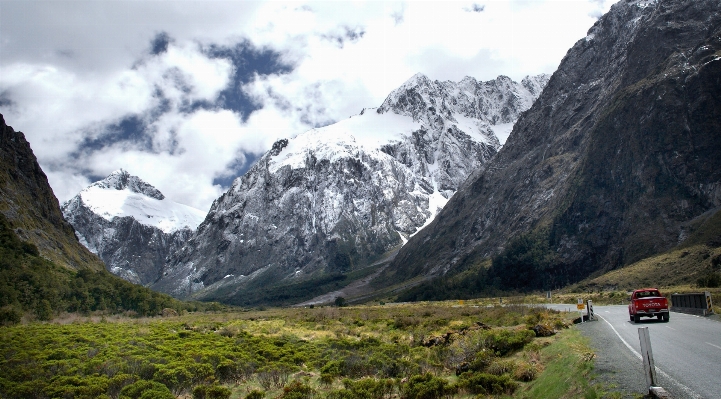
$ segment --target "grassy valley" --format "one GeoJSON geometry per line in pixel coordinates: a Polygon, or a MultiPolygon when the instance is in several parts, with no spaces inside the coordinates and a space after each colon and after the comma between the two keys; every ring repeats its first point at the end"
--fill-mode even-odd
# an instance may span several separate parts
{"type": "Polygon", "coordinates": [[[603,387],[588,384],[594,356],[577,330],[566,328],[571,324],[563,313],[523,306],[495,306],[482,301],[444,302],[346,307],[287,308],[258,311],[195,313],[163,318],[130,318],[117,316],[59,319],[52,323],[32,323],[0,328],[0,397],[129,398],[427,398],[514,397],[535,398],[585,395],[596,398],[603,387]]]}

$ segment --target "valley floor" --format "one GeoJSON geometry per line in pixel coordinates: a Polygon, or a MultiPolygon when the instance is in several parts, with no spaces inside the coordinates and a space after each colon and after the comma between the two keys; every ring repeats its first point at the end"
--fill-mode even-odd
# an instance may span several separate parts
{"type": "Polygon", "coordinates": [[[0,397],[127,397],[208,398],[405,398],[412,399],[449,397],[466,398],[479,396],[537,398],[600,395],[604,387],[592,381],[594,355],[578,328],[568,329],[571,315],[543,308],[516,305],[500,306],[477,301],[449,301],[375,306],[292,308],[240,312],[187,314],[178,317],[133,319],[113,317],[88,318],[45,323],[33,323],[0,328],[0,397]]]}

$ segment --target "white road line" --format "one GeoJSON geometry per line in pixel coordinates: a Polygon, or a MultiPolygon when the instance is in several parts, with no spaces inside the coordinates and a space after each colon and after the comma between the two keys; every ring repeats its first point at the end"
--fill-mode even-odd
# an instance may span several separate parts
{"type": "MultiPolygon", "coordinates": [[[[686,397],[697,399],[704,399],[699,395],[697,394],[689,388],[677,381],[662,370],[656,366],[656,371],[671,382],[677,386],[689,396],[686,397]]],[[[642,360],[642,355],[633,348],[629,343],[625,341],[611,323],[602,316],[598,315],[599,317],[607,323],[618,337],[631,352],[640,360],[642,360]]]]}
{"type": "Polygon", "coordinates": [[[716,348],[721,349],[721,346],[720,346],[706,342],[706,344],[710,345],[716,348]]]}
{"type": "Polygon", "coordinates": [[[676,329],[666,326],[665,327],[671,330],[675,330],[676,329]]]}

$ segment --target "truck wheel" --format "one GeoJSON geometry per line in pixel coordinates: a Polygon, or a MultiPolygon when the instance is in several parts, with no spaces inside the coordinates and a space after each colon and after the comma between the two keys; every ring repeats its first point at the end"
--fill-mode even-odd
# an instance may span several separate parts
{"type": "Polygon", "coordinates": [[[629,315],[630,319],[630,321],[635,321],[634,318],[634,316],[633,315],[629,315]]]}
{"type": "Polygon", "coordinates": [[[640,321],[640,317],[639,315],[635,315],[633,316],[633,320],[635,323],[639,323],[640,321]]]}
{"type": "Polygon", "coordinates": [[[671,316],[667,313],[663,315],[663,321],[665,322],[669,322],[670,317],[671,316]]]}

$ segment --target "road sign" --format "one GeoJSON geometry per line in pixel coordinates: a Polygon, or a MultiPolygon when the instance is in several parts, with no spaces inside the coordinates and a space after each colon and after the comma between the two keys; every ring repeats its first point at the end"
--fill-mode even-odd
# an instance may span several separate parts
{"type": "Polygon", "coordinates": [[[585,308],[584,304],[582,303],[578,304],[577,305],[577,309],[580,310],[584,310],[585,308]]]}

